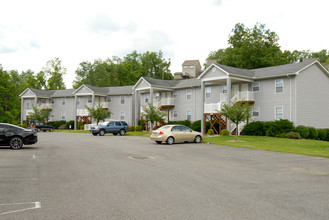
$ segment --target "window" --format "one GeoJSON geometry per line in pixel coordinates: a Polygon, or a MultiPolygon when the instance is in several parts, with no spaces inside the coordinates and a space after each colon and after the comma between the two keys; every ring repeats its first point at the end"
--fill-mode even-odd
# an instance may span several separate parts
{"type": "Polygon", "coordinates": [[[252,85],[252,91],[260,91],[260,82],[254,82],[252,85]]]}
{"type": "Polygon", "coordinates": [[[77,97],[77,105],[81,104],[80,103],[80,97],[77,97]]]}
{"type": "Polygon", "coordinates": [[[26,104],[27,108],[31,107],[30,106],[30,104],[29,100],[26,104]]]}
{"type": "Polygon", "coordinates": [[[255,117],[259,116],[260,114],[260,108],[258,107],[254,107],[253,109],[252,116],[255,117]]]}
{"type": "Polygon", "coordinates": [[[115,126],[121,126],[121,123],[116,121],[115,124],[115,126]]]}
{"type": "Polygon", "coordinates": [[[52,119],[54,117],[56,116],[53,114],[51,114],[52,119]]]}
{"type": "Polygon", "coordinates": [[[112,121],[107,125],[111,126],[114,126],[114,121],[112,121]]]}
{"type": "Polygon", "coordinates": [[[283,107],[281,106],[279,107],[275,107],[275,120],[279,120],[283,118],[283,107]]]}
{"type": "Polygon", "coordinates": [[[61,117],[62,121],[63,120],[67,119],[65,117],[65,112],[62,112],[61,117]]]}
{"type": "Polygon", "coordinates": [[[121,104],[125,104],[125,96],[121,96],[121,104]]]}
{"type": "Polygon", "coordinates": [[[53,104],[55,103],[55,102],[53,98],[51,100],[52,105],[53,104]]]}
{"type": "Polygon", "coordinates": [[[210,98],[211,96],[211,87],[206,87],[205,90],[205,96],[206,98],[210,98]]]}
{"type": "Polygon", "coordinates": [[[158,92],[156,94],[155,92],[155,97],[158,101],[160,98],[160,93],[158,92]]]}
{"type": "Polygon", "coordinates": [[[275,90],[276,94],[283,93],[283,89],[284,85],[283,83],[283,79],[278,79],[280,80],[275,80],[275,90]]]}
{"type": "Polygon", "coordinates": [[[64,98],[62,98],[62,105],[65,105],[66,103],[66,99],[64,98]]]}
{"type": "Polygon", "coordinates": [[[184,66],[184,69],[187,69],[187,66],[184,66]]]}
{"type": "Polygon", "coordinates": [[[107,102],[111,102],[112,100],[111,101],[111,96],[108,96],[107,98],[107,102]]]}
{"type": "Polygon", "coordinates": [[[178,94],[178,92],[176,91],[173,92],[173,97],[176,98],[177,98],[178,94]]]}
{"type": "Polygon", "coordinates": [[[88,97],[88,103],[91,103],[92,101],[92,97],[88,97]]]}
{"type": "Polygon", "coordinates": [[[176,109],[174,112],[174,118],[177,118],[178,116],[178,111],[176,109]]]}
{"type": "Polygon", "coordinates": [[[190,120],[191,122],[192,118],[192,110],[187,109],[189,110],[186,111],[187,119],[188,120],[190,120]]]}
{"type": "Polygon", "coordinates": [[[224,85],[222,87],[222,93],[227,93],[227,87],[228,86],[224,85]]]}
{"type": "Polygon", "coordinates": [[[149,94],[145,94],[145,103],[148,103],[149,101],[149,94]]]}
{"type": "Polygon", "coordinates": [[[192,97],[192,91],[193,90],[189,89],[187,90],[186,91],[186,99],[191,99],[192,97]]]}
{"type": "Polygon", "coordinates": [[[120,112],[120,120],[125,120],[125,112],[120,112]]]}
{"type": "Polygon", "coordinates": [[[194,69],[194,66],[190,66],[190,69],[194,69]]]}

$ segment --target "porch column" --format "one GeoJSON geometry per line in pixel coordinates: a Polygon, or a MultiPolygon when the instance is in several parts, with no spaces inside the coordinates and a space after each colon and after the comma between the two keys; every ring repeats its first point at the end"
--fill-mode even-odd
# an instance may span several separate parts
{"type": "Polygon", "coordinates": [[[34,105],[36,108],[37,106],[37,96],[35,96],[34,105]]]}
{"type": "MultiPolygon", "coordinates": [[[[149,102],[153,107],[153,89],[151,86],[150,91],[150,102],[149,102]]],[[[150,131],[154,130],[153,129],[153,125],[150,121],[149,123],[150,131]]]]}
{"type": "Polygon", "coordinates": [[[134,113],[135,117],[135,122],[134,126],[138,126],[138,122],[140,107],[139,102],[138,91],[135,91],[134,97],[135,99],[135,115],[134,113]]]}
{"type": "Polygon", "coordinates": [[[24,99],[25,98],[21,97],[21,120],[20,124],[23,124],[23,113],[25,116],[24,109],[24,99]]]}
{"type": "MultiPolygon", "coordinates": [[[[229,76],[227,79],[227,105],[229,105],[230,107],[231,103],[231,97],[232,99],[231,94],[231,79],[229,76]]],[[[227,128],[230,134],[231,134],[231,121],[229,120],[227,120],[227,128]]]]}
{"type": "Polygon", "coordinates": [[[74,115],[73,113],[74,117],[74,130],[77,130],[77,118],[76,120],[77,112],[77,97],[75,94],[74,105],[74,115]]]}
{"type": "Polygon", "coordinates": [[[201,133],[204,134],[205,134],[206,130],[205,132],[204,123],[204,104],[205,96],[204,98],[205,94],[205,82],[203,81],[201,81],[201,133]]]}

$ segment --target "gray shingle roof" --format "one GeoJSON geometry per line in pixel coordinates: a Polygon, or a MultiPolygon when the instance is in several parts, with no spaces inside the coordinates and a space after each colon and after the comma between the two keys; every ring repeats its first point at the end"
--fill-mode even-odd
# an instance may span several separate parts
{"type": "Polygon", "coordinates": [[[152,86],[158,86],[172,88],[182,88],[186,87],[199,86],[201,85],[201,81],[195,78],[191,79],[172,80],[167,80],[155,79],[147,77],[142,77],[152,86]]]}
{"type": "Polygon", "coordinates": [[[67,89],[65,90],[50,90],[54,92],[53,93],[51,97],[74,97],[73,91],[74,93],[75,89],[67,89]]]}
{"type": "Polygon", "coordinates": [[[108,89],[108,94],[111,95],[117,95],[132,94],[133,92],[133,86],[119,86],[117,87],[107,87],[108,89]]]}

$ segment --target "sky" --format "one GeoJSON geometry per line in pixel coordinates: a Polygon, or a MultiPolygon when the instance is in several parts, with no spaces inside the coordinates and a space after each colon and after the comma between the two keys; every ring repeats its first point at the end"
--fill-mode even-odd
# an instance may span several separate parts
{"type": "Polygon", "coordinates": [[[4,70],[12,70],[25,71],[30,69],[37,73],[45,66],[48,61],[57,57],[62,61],[62,66],[67,69],[67,74],[63,77],[67,88],[72,88],[72,83],[75,78],[75,72],[81,62],[86,61],[92,62],[96,59],[106,59],[116,56],[121,58],[135,50],[139,53],[143,53],[147,51],[163,51],[163,58],[171,60],[171,73],[182,71],[182,63],[186,60],[198,59],[202,65],[211,51],[228,47],[228,39],[235,24],[242,23],[247,27],[251,28],[257,23],[265,24],[267,29],[275,32],[280,37],[279,44],[282,50],[304,50],[319,51],[323,49],[329,50],[329,33],[328,12],[329,1],[325,0],[184,0],[168,0],[164,1],[154,0],[95,0],[91,1],[81,0],[11,0],[1,2],[0,25],[0,63],[4,70]]]}

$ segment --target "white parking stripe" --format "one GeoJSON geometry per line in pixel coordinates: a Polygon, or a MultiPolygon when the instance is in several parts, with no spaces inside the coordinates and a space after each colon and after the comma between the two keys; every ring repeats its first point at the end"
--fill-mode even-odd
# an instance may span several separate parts
{"type": "Polygon", "coordinates": [[[18,205],[31,204],[32,206],[32,204],[35,206],[33,207],[22,209],[10,211],[0,213],[0,215],[10,214],[24,211],[36,209],[41,208],[41,203],[37,201],[38,202],[34,202],[20,203],[12,203],[0,204],[0,206],[18,205]]]}

